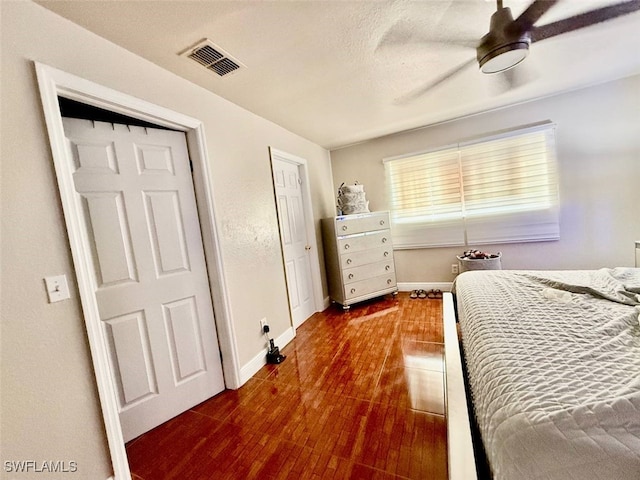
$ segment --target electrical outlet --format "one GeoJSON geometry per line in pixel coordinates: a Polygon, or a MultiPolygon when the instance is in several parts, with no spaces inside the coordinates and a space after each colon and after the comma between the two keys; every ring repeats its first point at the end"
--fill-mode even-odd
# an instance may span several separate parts
{"type": "Polygon", "coordinates": [[[451,273],[454,274],[458,274],[459,272],[459,265],[457,264],[451,264],[451,273]]]}

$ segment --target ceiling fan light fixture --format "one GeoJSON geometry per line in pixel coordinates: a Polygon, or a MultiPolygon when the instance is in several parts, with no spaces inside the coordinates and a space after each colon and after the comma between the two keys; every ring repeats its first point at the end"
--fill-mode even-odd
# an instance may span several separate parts
{"type": "Polygon", "coordinates": [[[525,41],[521,41],[505,45],[491,51],[482,57],[479,61],[480,68],[483,73],[488,74],[496,73],[504,71],[514,67],[524,60],[527,56],[529,52],[529,42],[525,41]]]}
{"type": "Polygon", "coordinates": [[[502,6],[502,2],[498,0],[498,8],[491,18],[489,32],[481,40],[476,50],[478,63],[482,72],[486,74],[497,73],[512,68],[525,59],[529,51],[530,39],[530,33],[514,21],[510,8],[502,6]]]}

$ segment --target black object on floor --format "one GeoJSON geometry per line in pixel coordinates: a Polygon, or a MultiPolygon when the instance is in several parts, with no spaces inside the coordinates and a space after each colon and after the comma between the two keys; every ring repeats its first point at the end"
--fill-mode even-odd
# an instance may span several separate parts
{"type": "Polygon", "coordinates": [[[269,326],[264,324],[263,330],[265,335],[266,335],[269,342],[269,348],[267,354],[267,363],[272,364],[279,364],[283,362],[287,357],[281,354],[280,355],[279,347],[275,345],[274,340],[270,338],[268,334],[269,330],[269,326]]]}

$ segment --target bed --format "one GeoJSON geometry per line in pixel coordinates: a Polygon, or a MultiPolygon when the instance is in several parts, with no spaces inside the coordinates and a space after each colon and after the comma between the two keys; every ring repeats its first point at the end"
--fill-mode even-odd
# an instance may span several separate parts
{"type": "Polygon", "coordinates": [[[470,479],[473,457],[462,461],[460,455],[471,443],[458,430],[463,423],[455,420],[466,398],[470,399],[469,418],[477,427],[490,472],[494,480],[633,480],[640,479],[640,269],[618,268],[589,271],[471,271],[459,275],[454,284],[453,295],[445,300],[445,353],[447,364],[447,397],[449,421],[450,477],[470,479]],[[456,307],[467,383],[466,396],[460,394],[460,378],[456,378],[455,349],[459,353],[456,328],[446,321],[456,307]]]}

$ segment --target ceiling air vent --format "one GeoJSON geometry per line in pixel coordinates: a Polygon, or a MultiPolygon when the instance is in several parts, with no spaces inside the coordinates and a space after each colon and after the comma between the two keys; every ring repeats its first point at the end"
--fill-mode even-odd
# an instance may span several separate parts
{"type": "Polygon", "coordinates": [[[234,72],[244,66],[240,62],[233,58],[223,50],[206,38],[180,54],[191,59],[222,77],[234,72]]]}

